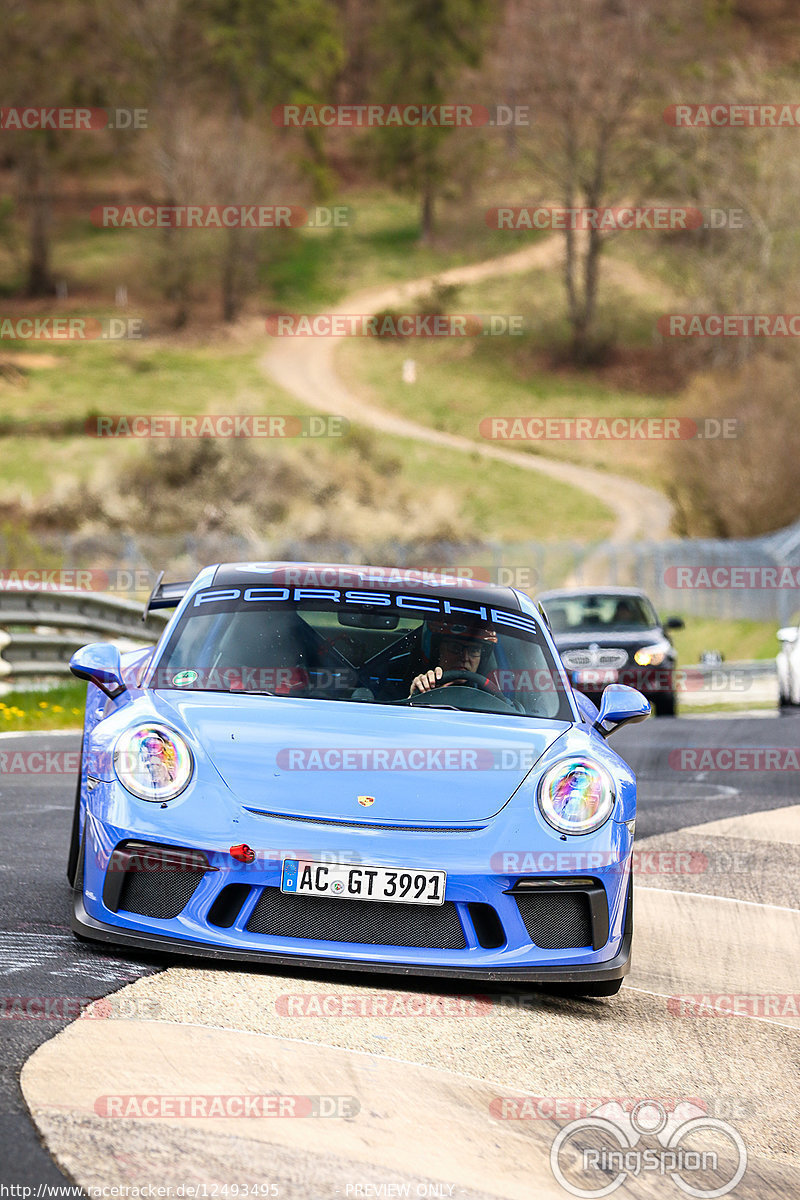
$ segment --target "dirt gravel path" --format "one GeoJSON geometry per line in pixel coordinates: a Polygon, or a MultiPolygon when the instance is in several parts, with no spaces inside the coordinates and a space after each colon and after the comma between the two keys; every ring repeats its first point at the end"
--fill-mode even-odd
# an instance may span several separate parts
{"type": "MultiPolygon", "coordinates": [[[[261,361],[262,369],[278,384],[306,405],[324,413],[339,415],[382,432],[497,461],[522,470],[540,472],[557,482],[589,492],[613,512],[615,519],[611,540],[617,542],[636,540],[665,540],[669,535],[672,507],[665,495],[638,482],[608,472],[480,442],[458,435],[436,430],[375,405],[368,397],[355,394],[337,374],[335,357],[341,336],[275,339],[261,361]]],[[[556,267],[562,256],[561,240],[552,238],[512,254],[453,269],[400,284],[365,290],[352,294],[333,310],[336,314],[371,313],[404,305],[430,290],[434,282],[463,286],[495,276],[517,274],[556,267]]],[[[615,271],[616,277],[627,277],[633,268],[615,271]]]]}

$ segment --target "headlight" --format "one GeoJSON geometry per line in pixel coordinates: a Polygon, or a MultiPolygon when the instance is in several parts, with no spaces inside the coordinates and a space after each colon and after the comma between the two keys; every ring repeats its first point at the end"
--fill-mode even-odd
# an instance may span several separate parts
{"type": "Polygon", "coordinates": [[[561,833],[584,834],[595,831],[610,817],[616,799],[615,790],[610,776],[602,767],[586,759],[572,758],[559,761],[541,777],[538,794],[539,809],[548,823],[561,833]]]}
{"type": "Polygon", "coordinates": [[[193,759],[187,743],[174,731],[160,724],[142,724],[122,734],[116,744],[114,751],[114,766],[118,779],[129,792],[144,800],[159,802],[174,798],[186,788],[193,773],[193,759]]]}
{"type": "Polygon", "coordinates": [[[661,643],[659,644],[643,647],[636,651],[634,655],[634,661],[641,666],[657,666],[661,664],[669,652],[670,648],[669,644],[661,643]]]}

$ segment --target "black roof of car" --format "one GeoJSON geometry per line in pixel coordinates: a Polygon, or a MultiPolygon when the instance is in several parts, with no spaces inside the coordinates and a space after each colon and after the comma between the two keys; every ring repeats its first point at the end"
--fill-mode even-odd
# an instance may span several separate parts
{"type": "Polygon", "coordinates": [[[316,588],[346,588],[365,592],[376,591],[396,593],[434,593],[453,598],[460,598],[483,605],[494,605],[521,612],[519,597],[512,588],[456,575],[457,567],[452,576],[419,568],[376,567],[359,565],[305,562],[242,562],[219,564],[213,579],[213,587],[254,587],[270,585],[316,588]]]}
{"type": "Polygon", "coordinates": [[[546,599],[594,596],[634,596],[649,599],[646,593],[638,588],[623,586],[584,586],[580,587],[557,589],[541,592],[534,598],[538,602],[546,599]]]}

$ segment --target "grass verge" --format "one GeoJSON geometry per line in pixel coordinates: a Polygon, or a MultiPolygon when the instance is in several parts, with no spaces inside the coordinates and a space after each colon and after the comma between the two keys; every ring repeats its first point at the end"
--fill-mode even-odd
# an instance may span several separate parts
{"type": "Polygon", "coordinates": [[[87,685],[78,681],[72,681],[47,690],[13,690],[0,697],[0,732],[48,730],[81,728],[83,721],[87,685]]]}
{"type": "MultiPolygon", "coordinates": [[[[707,651],[719,651],[727,662],[774,659],[780,646],[776,638],[777,622],[731,619],[702,618],[685,616],[686,628],[670,633],[678,654],[679,665],[686,666],[699,663],[701,655],[707,651]]],[[[665,617],[670,614],[665,607],[660,616],[665,617]]]]}

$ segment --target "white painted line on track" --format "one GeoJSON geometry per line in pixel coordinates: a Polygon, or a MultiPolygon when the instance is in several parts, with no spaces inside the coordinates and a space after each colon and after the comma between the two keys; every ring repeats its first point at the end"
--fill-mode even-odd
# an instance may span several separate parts
{"type": "MultiPolygon", "coordinates": [[[[516,1084],[509,1084],[452,1068],[441,1067],[382,1053],[308,1039],[292,1037],[255,1030],[198,1022],[162,1020],[155,1018],[141,1020],[137,1018],[135,1023],[145,1025],[164,1025],[182,1028],[206,1029],[226,1033],[235,1033],[238,1037],[243,1035],[301,1046],[313,1045],[379,1062],[390,1062],[446,1076],[456,1075],[460,1077],[481,1084],[506,1089],[506,1094],[515,1093],[524,1098],[532,1095],[531,1090],[523,1090],[516,1084]]],[[[125,1021],[130,1023],[130,1018],[120,1016],[119,1022],[125,1021]]]]}
{"type": "Polygon", "coordinates": [[[25,737],[42,737],[73,736],[80,735],[83,731],[82,727],[74,727],[76,728],[49,730],[28,730],[8,731],[0,732],[0,739],[18,738],[25,737]]]}

